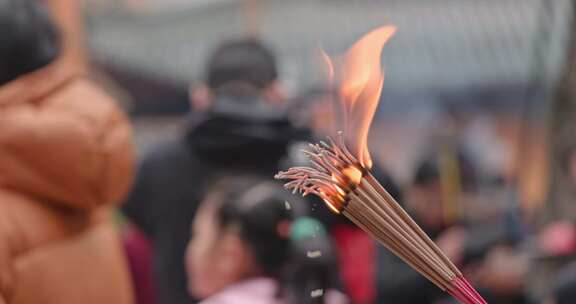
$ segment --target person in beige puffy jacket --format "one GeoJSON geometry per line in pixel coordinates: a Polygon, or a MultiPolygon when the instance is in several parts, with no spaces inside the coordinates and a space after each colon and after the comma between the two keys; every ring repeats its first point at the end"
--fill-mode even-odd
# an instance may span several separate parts
{"type": "Polygon", "coordinates": [[[42,2],[22,0],[0,0],[0,131],[0,304],[93,304],[133,304],[133,295],[126,261],[111,216],[116,203],[122,200],[132,181],[134,151],[131,139],[131,130],[126,118],[115,105],[114,101],[83,76],[75,74],[60,63],[58,35],[42,2]]]}

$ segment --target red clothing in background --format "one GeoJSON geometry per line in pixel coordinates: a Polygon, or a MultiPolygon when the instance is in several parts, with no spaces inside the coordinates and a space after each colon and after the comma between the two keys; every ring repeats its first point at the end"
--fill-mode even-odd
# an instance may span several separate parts
{"type": "Polygon", "coordinates": [[[341,272],[345,290],[351,299],[353,303],[362,304],[374,302],[376,294],[375,285],[375,245],[373,241],[367,234],[357,227],[347,224],[338,224],[331,230],[335,240],[338,256],[338,261],[341,272]]]}

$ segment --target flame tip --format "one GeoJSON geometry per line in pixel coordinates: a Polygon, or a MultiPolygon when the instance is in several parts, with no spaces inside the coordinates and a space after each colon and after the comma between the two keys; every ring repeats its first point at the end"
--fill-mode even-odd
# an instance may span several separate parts
{"type": "Polygon", "coordinates": [[[364,35],[353,44],[345,55],[343,64],[338,71],[340,77],[339,98],[343,103],[340,108],[343,113],[343,128],[337,131],[338,141],[348,143],[351,152],[363,166],[369,168],[371,164],[367,143],[368,132],[379,102],[384,79],[384,73],[381,63],[381,54],[386,43],[398,28],[393,25],[384,25],[373,30],[364,35]]]}

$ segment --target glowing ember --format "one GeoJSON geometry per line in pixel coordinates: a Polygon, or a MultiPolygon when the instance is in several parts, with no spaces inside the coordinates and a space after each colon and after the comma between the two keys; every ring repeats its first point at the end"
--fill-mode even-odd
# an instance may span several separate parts
{"type": "Polygon", "coordinates": [[[343,169],[342,168],[342,172],[354,185],[358,185],[360,182],[362,177],[362,173],[358,168],[354,166],[350,166],[343,169]]]}
{"type": "Polygon", "coordinates": [[[277,173],[276,178],[283,179],[292,180],[284,185],[287,189],[291,189],[295,192],[299,191],[303,195],[314,194],[321,198],[333,212],[340,213],[345,204],[347,192],[356,186],[359,182],[362,176],[358,161],[347,149],[341,132],[338,136],[338,144],[330,140],[330,145],[323,142],[315,145],[310,145],[310,150],[305,152],[312,163],[313,168],[303,167],[294,167],[284,172],[277,173]]]}

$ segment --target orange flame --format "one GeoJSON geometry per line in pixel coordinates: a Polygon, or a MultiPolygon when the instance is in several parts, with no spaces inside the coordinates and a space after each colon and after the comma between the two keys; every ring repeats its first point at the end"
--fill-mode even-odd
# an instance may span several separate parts
{"type": "MultiPolygon", "coordinates": [[[[339,103],[334,108],[337,116],[335,120],[339,124],[338,129],[343,130],[346,141],[351,151],[365,168],[370,168],[372,163],[367,144],[368,132],[378,104],[384,80],[384,72],[381,65],[381,55],[384,44],[395,34],[396,26],[383,26],[368,33],[358,40],[346,53],[342,64],[337,71],[339,83],[338,97],[339,103]]],[[[323,54],[332,77],[334,69],[332,62],[328,56],[323,54]]]]}

